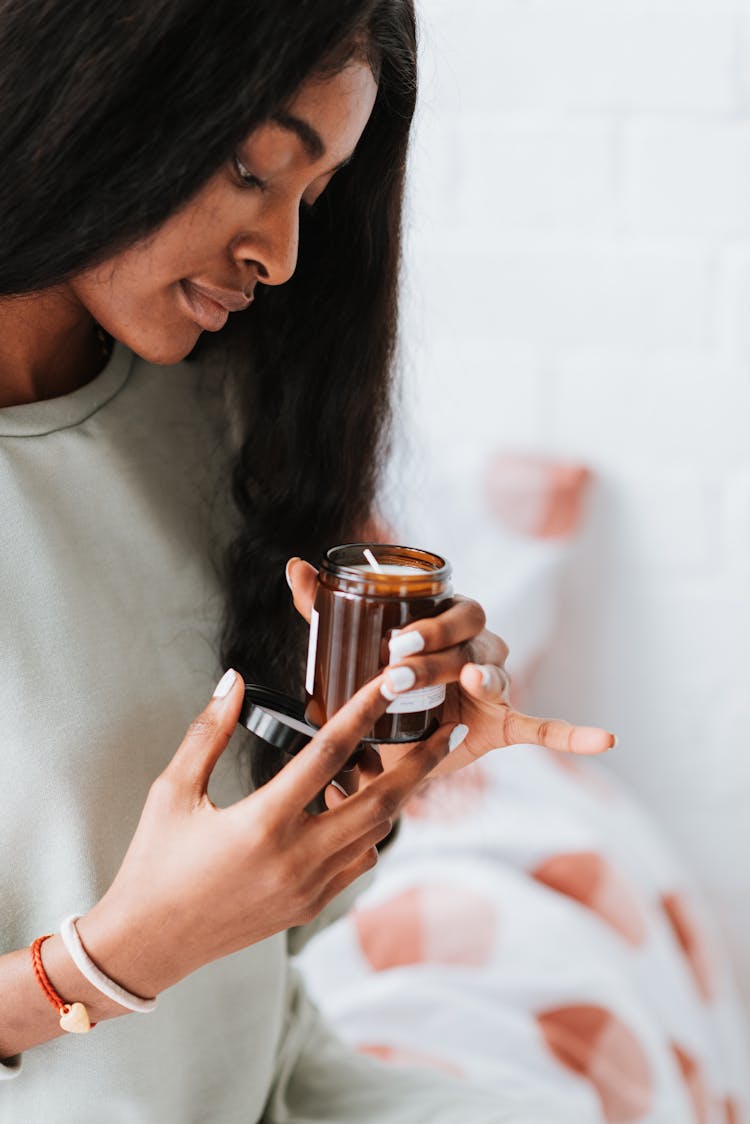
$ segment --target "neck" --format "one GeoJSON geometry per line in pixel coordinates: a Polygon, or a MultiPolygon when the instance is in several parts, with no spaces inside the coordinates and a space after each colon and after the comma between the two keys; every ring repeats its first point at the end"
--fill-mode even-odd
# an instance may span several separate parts
{"type": "Polygon", "coordinates": [[[21,296],[0,298],[0,408],[31,403],[68,394],[89,382],[102,370],[106,360],[93,318],[74,296],[62,288],[21,296]]]}

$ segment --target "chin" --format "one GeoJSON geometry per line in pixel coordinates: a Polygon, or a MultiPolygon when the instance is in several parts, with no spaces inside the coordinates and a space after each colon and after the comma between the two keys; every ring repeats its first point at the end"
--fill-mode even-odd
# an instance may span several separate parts
{"type": "Polygon", "coordinates": [[[194,349],[202,333],[196,325],[195,330],[175,332],[171,335],[166,330],[156,338],[152,335],[147,336],[134,332],[113,333],[117,339],[128,347],[143,360],[154,365],[165,366],[176,365],[186,358],[194,349]]]}

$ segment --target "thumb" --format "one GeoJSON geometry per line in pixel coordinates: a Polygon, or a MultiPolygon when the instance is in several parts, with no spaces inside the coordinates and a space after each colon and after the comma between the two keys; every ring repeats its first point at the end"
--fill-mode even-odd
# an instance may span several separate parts
{"type": "Polygon", "coordinates": [[[292,592],[295,607],[305,620],[309,623],[317,589],[317,572],[314,567],[300,558],[294,556],[286,565],[286,578],[292,592]]]}
{"type": "Polygon", "coordinates": [[[187,791],[196,799],[205,795],[214,766],[226,747],[237,724],[244,696],[244,684],[240,675],[230,668],[220,680],[208,705],[192,722],[166,771],[181,789],[187,791]]]}

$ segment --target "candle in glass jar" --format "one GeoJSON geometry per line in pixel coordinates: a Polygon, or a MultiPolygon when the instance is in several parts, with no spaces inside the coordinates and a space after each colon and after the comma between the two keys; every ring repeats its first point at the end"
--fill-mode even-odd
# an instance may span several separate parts
{"type": "MultiPolygon", "coordinates": [[[[414,548],[382,544],[353,544],[330,549],[321,565],[311,623],[306,682],[308,698],[306,717],[313,725],[322,726],[354,692],[388,664],[388,638],[413,621],[437,615],[451,604],[450,566],[445,559],[433,553],[414,548]]],[[[446,687],[436,685],[405,692],[396,697],[364,741],[389,743],[414,741],[429,735],[440,719],[446,687]]]]}
{"type": "Polygon", "coordinates": [[[397,563],[382,563],[375,556],[372,547],[366,546],[362,548],[362,553],[370,569],[362,563],[355,563],[352,568],[362,570],[371,574],[395,574],[401,576],[417,574],[421,575],[425,573],[424,569],[409,564],[402,561],[397,563]]]}
{"type": "Polygon", "coordinates": [[[353,569],[369,574],[376,575],[395,575],[399,576],[418,575],[423,576],[428,572],[421,568],[414,566],[384,563],[375,568],[371,565],[367,563],[358,563],[347,567],[347,569],[353,569]]]}

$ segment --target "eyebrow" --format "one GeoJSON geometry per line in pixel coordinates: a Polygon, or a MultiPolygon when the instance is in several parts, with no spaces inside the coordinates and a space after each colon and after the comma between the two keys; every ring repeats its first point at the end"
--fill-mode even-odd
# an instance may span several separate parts
{"type": "Polygon", "coordinates": [[[295,134],[303,145],[312,161],[316,161],[322,158],[326,152],[325,144],[317,131],[306,121],[293,115],[287,114],[277,114],[272,119],[274,123],[295,134]]]}
{"type": "MultiPolygon", "coordinates": [[[[316,162],[326,154],[326,148],[322,138],[315,128],[306,121],[291,114],[275,114],[272,118],[272,122],[296,135],[305,149],[311,161],[316,162]]],[[[332,171],[338,171],[349,163],[353,158],[353,153],[338,164],[332,171]]]]}

